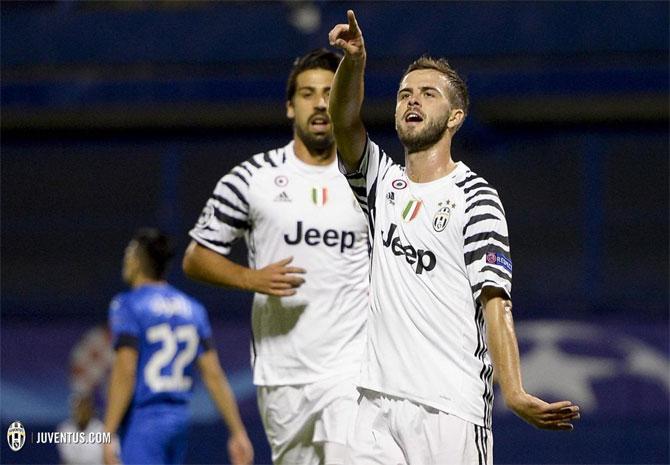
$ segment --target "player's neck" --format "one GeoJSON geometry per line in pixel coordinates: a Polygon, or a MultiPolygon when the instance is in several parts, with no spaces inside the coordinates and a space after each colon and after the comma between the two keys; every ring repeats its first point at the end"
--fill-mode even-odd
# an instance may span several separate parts
{"type": "Polygon", "coordinates": [[[432,146],[422,151],[414,152],[410,154],[406,152],[405,158],[406,170],[406,174],[411,181],[419,183],[424,183],[434,181],[450,174],[456,167],[456,163],[452,160],[451,153],[451,137],[444,137],[432,146]]]}
{"type": "Polygon", "coordinates": [[[328,148],[322,151],[318,151],[311,149],[309,149],[299,137],[294,137],[294,151],[297,158],[303,162],[310,165],[321,166],[329,165],[335,161],[336,155],[336,149],[334,143],[328,148]]]}
{"type": "Polygon", "coordinates": [[[78,431],[85,431],[88,426],[90,422],[90,420],[86,420],[84,421],[75,421],[75,423],[78,429],[78,431]]]}
{"type": "Polygon", "coordinates": [[[145,275],[137,275],[131,283],[131,288],[136,289],[142,286],[149,285],[166,284],[166,280],[160,280],[149,277],[145,275]]]}

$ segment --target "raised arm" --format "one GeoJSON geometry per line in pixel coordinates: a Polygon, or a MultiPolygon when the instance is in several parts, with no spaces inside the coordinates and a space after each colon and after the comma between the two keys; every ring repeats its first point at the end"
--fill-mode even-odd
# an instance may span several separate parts
{"type": "Polygon", "coordinates": [[[538,428],[556,430],[573,430],[572,421],[579,419],[579,407],[570,401],[561,401],[550,404],[525,392],[523,388],[517,340],[515,336],[511,302],[502,290],[494,287],[484,287],[480,299],[484,309],[484,314],[487,330],[487,341],[497,379],[501,389],[506,405],[516,414],[525,421],[538,428]]]}
{"type": "Polygon", "coordinates": [[[202,354],[198,359],[198,366],[204,383],[212,399],[225,422],[229,430],[228,451],[232,465],[247,465],[252,463],[254,453],[253,448],[241,419],[235,397],[221,366],[215,349],[210,349],[202,354]]]}
{"type": "Polygon", "coordinates": [[[294,295],[297,289],[305,280],[298,275],[306,271],[301,268],[289,266],[292,256],[257,270],[240,265],[213,251],[192,240],[185,253],[182,265],[183,270],[190,278],[219,286],[228,287],[281,297],[294,295]]]}
{"type": "Polygon", "coordinates": [[[330,45],[344,50],[344,57],[340,63],[335,75],[331,90],[328,109],[340,158],[349,171],[355,170],[358,166],[364,150],[366,139],[366,131],[361,118],[361,109],[364,97],[364,72],[366,60],[366,53],[362,34],[353,11],[347,10],[348,24],[338,24],[329,33],[330,45]]]}

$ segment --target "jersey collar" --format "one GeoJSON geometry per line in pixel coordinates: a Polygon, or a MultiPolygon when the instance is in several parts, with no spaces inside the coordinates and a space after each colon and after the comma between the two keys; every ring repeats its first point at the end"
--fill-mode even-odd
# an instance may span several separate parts
{"type": "Polygon", "coordinates": [[[314,165],[308,164],[301,160],[296,156],[294,148],[295,144],[293,140],[285,146],[285,152],[287,157],[287,161],[299,171],[306,174],[319,174],[340,175],[336,159],[331,163],[327,165],[314,165]]]}

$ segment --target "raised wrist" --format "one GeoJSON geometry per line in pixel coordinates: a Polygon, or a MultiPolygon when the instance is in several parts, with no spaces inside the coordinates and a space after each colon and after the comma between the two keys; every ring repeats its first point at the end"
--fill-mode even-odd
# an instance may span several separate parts
{"type": "Polygon", "coordinates": [[[352,54],[346,53],[346,57],[354,64],[358,65],[365,64],[367,54],[366,53],[364,49],[361,53],[356,54],[352,54]]]}

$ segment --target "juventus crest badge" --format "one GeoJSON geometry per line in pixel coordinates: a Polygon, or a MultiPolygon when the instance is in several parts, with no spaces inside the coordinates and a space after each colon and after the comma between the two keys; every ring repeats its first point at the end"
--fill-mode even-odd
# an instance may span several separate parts
{"type": "Polygon", "coordinates": [[[439,208],[440,207],[433,217],[433,229],[437,232],[442,232],[446,227],[449,221],[452,211],[456,207],[456,204],[448,200],[447,201],[438,203],[439,208]]]}

